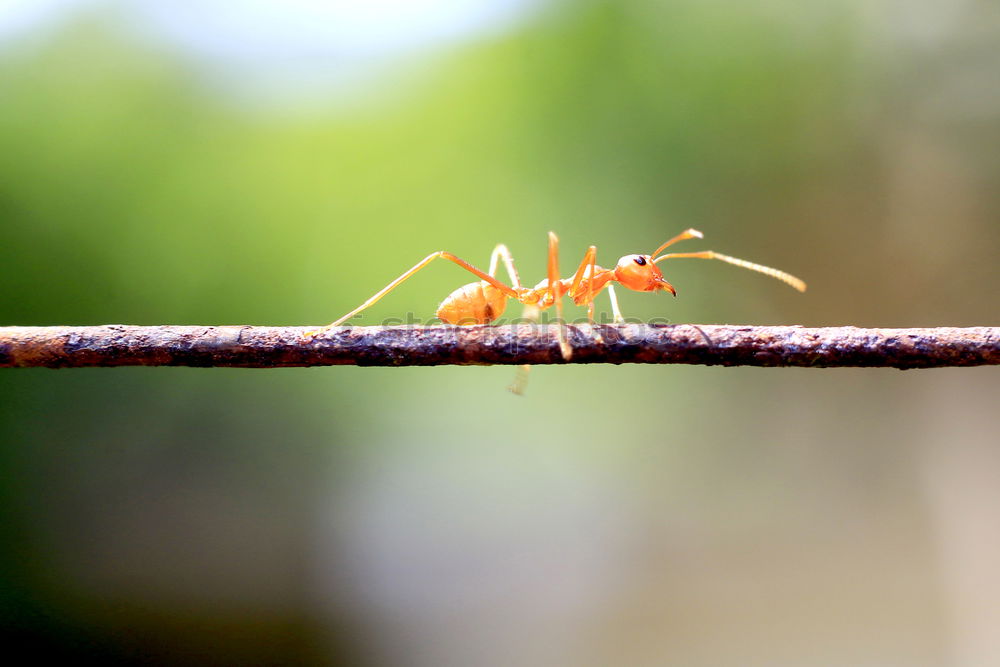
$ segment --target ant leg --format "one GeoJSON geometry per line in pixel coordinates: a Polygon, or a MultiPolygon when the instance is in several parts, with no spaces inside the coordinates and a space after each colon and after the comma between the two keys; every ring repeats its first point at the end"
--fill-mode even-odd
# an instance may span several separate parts
{"type": "MultiPolygon", "coordinates": [[[[492,251],[488,274],[494,276],[498,267],[498,262],[502,259],[514,289],[518,290],[522,287],[510,250],[503,244],[498,244],[492,251]]],[[[526,364],[517,367],[514,379],[507,389],[517,395],[523,395],[527,382],[531,366],[526,364]]],[[[540,311],[533,305],[525,305],[522,318],[536,322],[540,311]]]]}
{"type": "Polygon", "coordinates": [[[586,293],[587,315],[593,336],[598,343],[603,344],[604,340],[600,333],[595,329],[594,312],[594,299],[596,295],[593,290],[593,285],[596,275],[596,246],[590,246],[585,255],[574,276],[569,292],[570,296],[575,299],[579,292],[579,286],[586,276],[586,293]]]}
{"type": "Polygon", "coordinates": [[[591,250],[587,252],[590,256],[589,269],[589,278],[587,281],[587,302],[588,306],[587,313],[592,333],[597,343],[604,345],[604,340],[601,334],[596,328],[594,318],[594,300],[593,285],[596,274],[596,247],[591,245],[591,250]]]}
{"type": "Polygon", "coordinates": [[[586,283],[587,287],[586,293],[587,313],[588,319],[594,339],[600,344],[604,343],[603,337],[597,330],[595,326],[594,313],[594,298],[593,285],[596,274],[596,246],[590,246],[581,263],[574,278],[573,288],[571,288],[571,292],[575,292],[584,276],[586,275],[587,279],[586,283]],[[589,274],[584,273],[589,269],[589,274]]]}
{"type": "Polygon", "coordinates": [[[525,364],[516,366],[515,376],[513,381],[507,388],[511,393],[523,397],[529,376],[531,365],[525,364]]]}
{"type": "Polygon", "coordinates": [[[511,298],[517,298],[517,292],[494,278],[454,255],[444,251],[438,251],[426,257],[367,300],[358,307],[321,329],[306,332],[307,337],[312,337],[327,329],[337,326],[376,303],[387,294],[439,257],[451,261],[489,283],[511,298]]]}
{"type": "MultiPolygon", "coordinates": [[[[593,279],[593,267],[596,263],[596,246],[590,246],[584,256],[574,275],[569,292],[573,298],[578,294],[579,286],[585,276],[587,267],[591,267],[591,273],[589,278],[593,279]]],[[[591,296],[591,293],[588,285],[588,296],[591,296]]]]}
{"type": "Polygon", "coordinates": [[[624,319],[622,316],[615,291],[613,285],[609,283],[607,287],[612,308],[613,318],[613,322],[616,324],[620,324],[624,323],[624,319]]]}
{"type": "MultiPolygon", "coordinates": [[[[514,394],[523,396],[529,376],[531,366],[527,364],[517,366],[514,379],[507,389],[514,394]]],[[[522,319],[534,325],[538,322],[540,311],[537,306],[525,304],[523,310],[522,319]]]]}
{"type": "Polygon", "coordinates": [[[784,282],[800,292],[806,291],[806,283],[800,279],[783,271],[712,251],[698,251],[700,252],[676,253],[666,254],[654,259],[654,263],[671,258],[691,258],[716,259],[743,268],[764,274],[784,282]]]}
{"type": "Polygon", "coordinates": [[[507,247],[503,244],[498,244],[494,249],[491,256],[488,274],[495,277],[498,261],[502,258],[514,289],[520,289],[521,285],[519,277],[515,267],[513,258],[507,247]]]}
{"type": "Polygon", "coordinates": [[[556,308],[558,323],[557,333],[560,349],[564,360],[570,360],[572,353],[572,349],[567,339],[562,304],[562,298],[558,264],[558,237],[550,230],[549,235],[548,266],[548,288],[552,294],[556,308]]]}

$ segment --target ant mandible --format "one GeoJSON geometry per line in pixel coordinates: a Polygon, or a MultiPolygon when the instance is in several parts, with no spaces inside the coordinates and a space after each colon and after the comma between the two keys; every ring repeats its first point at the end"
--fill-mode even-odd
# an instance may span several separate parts
{"type": "MultiPolygon", "coordinates": [[[[559,323],[558,340],[563,358],[568,361],[573,354],[563,325],[562,296],[567,295],[578,305],[586,305],[589,323],[594,324],[594,299],[604,288],[608,289],[615,324],[624,322],[612,283],[616,282],[628,289],[641,292],[667,291],[676,297],[676,290],[663,276],[656,264],[666,259],[681,258],[715,259],[767,275],[782,281],[801,292],[806,291],[806,285],[802,280],[783,271],[712,251],[658,254],[676,242],[694,238],[703,238],[703,234],[695,229],[688,229],[667,241],[649,255],[635,254],[623,256],[612,270],[596,265],[596,246],[590,246],[572,278],[560,279],[558,264],[558,237],[549,231],[547,278],[532,288],[522,286],[511,254],[505,245],[499,243],[492,252],[488,273],[482,271],[449,252],[441,251],[430,254],[359,306],[323,329],[311,332],[311,336],[338,325],[373,305],[401,284],[439,257],[454,263],[481,279],[454,290],[438,307],[435,315],[445,323],[462,325],[487,324],[499,318],[505,310],[507,299],[514,299],[527,306],[543,310],[555,305],[559,323]],[[499,260],[503,261],[511,282],[510,287],[494,278],[499,260]]],[[[601,342],[600,334],[595,331],[595,339],[601,342]]]]}

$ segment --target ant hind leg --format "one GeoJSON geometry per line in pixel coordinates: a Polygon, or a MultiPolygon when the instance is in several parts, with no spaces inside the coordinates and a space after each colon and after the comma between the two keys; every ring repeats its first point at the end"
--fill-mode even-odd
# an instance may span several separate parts
{"type": "Polygon", "coordinates": [[[548,289],[552,292],[558,320],[557,333],[561,353],[564,360],[569,361],[572,356],[572,348],[568,340],[563,312],[562,298],[558,264],[558,238],[553,232],[549,232],[548,269],[548,289]]]}
{"type": "Polygon", "coordinates": [[[387,285],[359,306],[325,327],[305,332],[306,338],[312,338],[332,328],[337,326],[373,305],[419,271],[427,266],[435,259],[440,257],[454,263],[492,285],[510,298],[517,298],[517,291],[495,279],[492,275],[485,273],[453,254],[443,251],[439,251],[429,255],[387,285]]]}
{"type": "MultiPolygon", "coordinates": [[[[512,382],[507,388],[512,393],[518,395],[523,395],[529,378],[529,373],[532,365],[526,364],[516,366],[515,376],[512,382]]],[[[533,328],[537,326],[539,318],[540,311],[536,306],[526,304],[523,309],[522,320],[527,324],[531,324],[533,328]]]]}

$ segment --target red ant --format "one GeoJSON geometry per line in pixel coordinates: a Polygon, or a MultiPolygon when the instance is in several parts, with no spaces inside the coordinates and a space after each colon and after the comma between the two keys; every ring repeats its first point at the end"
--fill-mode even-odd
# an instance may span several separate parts
{"type": "MultiPolygon", "coordinates": [[[[313,336],[328,328],[337,326],[374,304],[438,257],[451,261],[477,276],[481,280],[460,287],[447,296],[435,312],[444,323],[461,325],[487,324],[502,316],[508,298],[515,299],[526,306],[543,310],[555,305],[559,323],[558,340],[563,358],[568,361],[573,354],[563,326],[562,297],[567,294],[578,305],[586,305],[589,323],[594,324],[594,299],[604,288],[608,289],[615,324],[624,322],[612,283],[617,282],[627,289],[642,292],[668,291],[676,297],[676,290],[663,276],[656,264],[666,259],[677,258],[716,259],[781,280],[801,292],[806,291],[806,285],[802,280],[783,271],[711,251],[658,254],[678,241],[703,237],[702,233],[690,228],[666,242],[649,255],[634,254],[621,257],[614,269],[605,269],[596,264],[596,246],[590,246],[572,278],[560,279],[558,264],[558,237],[549,231],[548,267],[547,278],[532,288],[522,286],[510,252],[504,244],[498,244],[491,255],[489,271],[485,273],[451,253],[439,251],[429,255],[356,308],[324,328],[307,334],[313,336]],[[511,281],[510,287],[494,278],[499,260],[503,261],[511,281]]],[[[601,335],[594,330],[595,339],[602,343],[601,335]]]]}

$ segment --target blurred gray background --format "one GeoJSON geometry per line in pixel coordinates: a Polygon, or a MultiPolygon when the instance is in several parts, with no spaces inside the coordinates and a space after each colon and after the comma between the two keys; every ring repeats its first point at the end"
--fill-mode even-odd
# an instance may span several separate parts
{"type": "MultiPolygon", "coordinates": [[[[689,226],[706,233],[683,249],[713,249],[794,272],[811,284],[806,294],[722,263],[680,260],[662,266],[680,295],[622,294],[627,317],[701,323],[891,326],[1000,325],[1000,6],[987,2],[614,0],[382,0],[367,2],[6,0],[0,11],[0,325],[99,324],[324,324],[349,310],[422,257],[442,248],[483,266],[497,241],[508,244],[528,285],[544,278],[546,231],[559,232],[566,272],[595,243],[600,263],[651,249],[689,226]]],[[[988,665],[1000,654],[1000,420],[996,369],[922,371],[579,366],[535,368],[523,399],[505,392],[511,368],[115,369],[0,371],[0,618],[9,643],[45,657],[124,664],[479,665],[988,665]]],[[[470,276],[443,262],[430,267],[355,321],[431,316],[440,300],[470,276]]]]}

